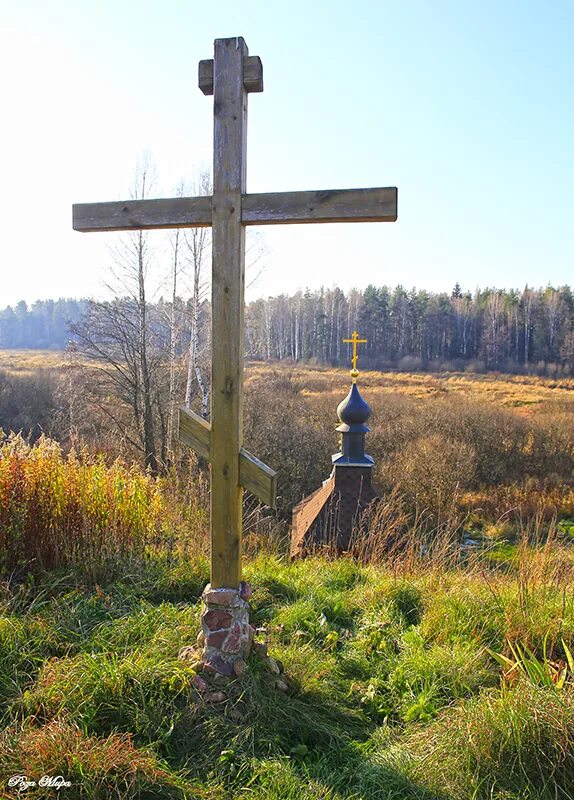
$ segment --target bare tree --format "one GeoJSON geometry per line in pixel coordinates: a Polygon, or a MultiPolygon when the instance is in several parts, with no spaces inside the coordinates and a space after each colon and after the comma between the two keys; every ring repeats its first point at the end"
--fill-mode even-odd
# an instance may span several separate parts
{"type": "MultiPolygon", "coordinates": [[[[186,230],[185,241],[192,282],[191,294],[190,338],[187,362],[187,376],[185,394],[185,404],[189,407],[194,396],[196,386],[201,402],[201,415],[206,419],[209,411],[210,388],[209,379],[205,374],[205,356],[210,346],[208,326],[202,323],[202,310],[207,310],[206,293],[210,281],[206,276],[206,267],[211,251],[211,229],[197,227],[186,230]]],[[[253,285],[261,275],[265,267],[263,260],[267,250],[259,233],[255,232],[248,236],[246,246],[247,272],[249,276],[248,287],[253,285]]],[[[212,194],[212,183],[210,173],[204,169],[194,181],[191,187],[191,193],[195,196],[208,196],[212,194]]]]}
{"type": "Polygon", "coordinates": [[[489,294],[486,306],[486,324],[484,335],[485,347],[488,365],[498,369],[501,354],[501,350],[505,342],[506,333],[503,298],[501,292],[492,290],[489,294]]]}
{"type": "Polygon", "coordinates": [[[544,293],[543,298],[543,307],[546,324],[548,358],[553,361],[557,360],[558,355],[556,345],[556,340],[563,314],[563,304],[559,292],[549,286],[544,293]]]}
{"type": "Polygon", "coordinates": [[[530,343],[531,341],[534,315],[536,298],[534,293],[527,285],[523,292],[522,299],[524,330],[524,367],[528,367],[529,359],[530,343]]]}
{"type": "MultiPolygon", "coordinates": [[[[116,299],[106,302],[90,302],[84,321],[73,328],[83,354],[99,363],[101,377],[106,379],[100,388],[102,401],[100,407],[117,426],[125,439],[142,451],[145,465],[154,475],[158,473],[160,464],[157,445],[155,417],[159,409],[160,428],[164,428],[158,383],[164,355],[154,351],[149,301],[147,295],[147,283],[153,259],[147,232],[141,231],[127,232],[113,251],[112,277],[107,286],[116,299]],[[130,423],[106,394],[106,386],[114,388],[117,395],[131,411],[130,423]]],[[[153,182],[153,169],[148,158],[144,158],[137,168],[131,191],[132,199],[143,199],[148,196],[153,182]]],[[[161,436],[162,457],[165,452],[165,436],[161,436]]]]}

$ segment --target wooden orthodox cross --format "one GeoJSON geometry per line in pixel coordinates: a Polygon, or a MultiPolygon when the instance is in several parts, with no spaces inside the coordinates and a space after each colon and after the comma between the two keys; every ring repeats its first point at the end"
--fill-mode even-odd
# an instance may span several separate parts
{"type": "Polygon", "coordinates": [[[242,384],[244,353],[244,286],[245,226],[274,224],[395,221],[397,217],[397,188],[383,188],[246,194],[246,175],[247,93],[263,91],[263,71],[260,57],[250,56],[243,37],[214,40],[214,59],[199,61],[199,86],[205,95],[214,95],[214,136],[213,195],[209,197],[155,199],[73,205],[73,228],[83,232],[195,227],[212,226],[212,380],[210,424],[187,409],[180,409],[180,439],[211,462],[211,588],[238,588],[241,576],[242,490],[247,487],[269,505],[274,505],[276,473],[242,449],[242,384]]]}

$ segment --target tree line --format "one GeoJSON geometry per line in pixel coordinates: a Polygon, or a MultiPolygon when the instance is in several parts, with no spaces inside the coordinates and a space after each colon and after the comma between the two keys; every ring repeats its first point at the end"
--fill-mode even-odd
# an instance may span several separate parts
{"type": "MultiPolygon", "coordinates": [[[[306,361],[333,364],[348,363],[349,349],[341,342],[356,328],[368,341],[362,352],[362,366],[374,368],[395,367],[411,370],[441,368],[574,373],[574,296],[570,286],[516,290],[478,289],[474,292],[463,292],[457,283],[451,293],[437,293],[424,290],[370,285],[363,290],[353,289],[346,293],[337,287],[262,298],[248,304],[246,310],[246,356],[252,359],[306,361]]],[[[0,348],[64,349],[77,338],[78,325],[90,314],[90,300],[59,299],[38,301],[29,306],[24,301],[0,311],[0,348]]],[[[201,302],[201,315],[196,286],[193,300],[184,302],[176,296],[149,304],[156,340],[165,343],[172,357],[209,341],[209,302],[207,292],[201,302]],[[187,306],[193,325],[175,324],[174,313],[187,306]]],[[[186,392],[188,400],[193,380],[190,372],[186,392]]],[[[115,313],[119,314],[118,301],[114,301],[115,313]]]]}
{"type": "Polygon", "coordinates": [[[246,332],[247,356],[267,360],[273,359],[312,360],[336,365],[349,362],[349,349],[341,342],[356,328],[368,342],[362,352],[362,365],[373,368],[397,367],[407,370],[440,368],[511,371],[542,371],[574,373],[574,297],[570,286],[518,290],[478,289],[473,293],[462,291],[458,283],[450,293],[369,285],[363,291],[354,289],[346,293],[337,288],[309,291],[257,300],[248,306],[246,332]]]}
{"type": "Polygon", "coordinates": [[[88,304],[87,299],[67,299],[61,298],[57,300],[40,300],[28,305],[24,300],[0,310],[0,349],[42,349],[65,350],[70,340],[70,325],[80,320],[85,314],[88,304]]]}

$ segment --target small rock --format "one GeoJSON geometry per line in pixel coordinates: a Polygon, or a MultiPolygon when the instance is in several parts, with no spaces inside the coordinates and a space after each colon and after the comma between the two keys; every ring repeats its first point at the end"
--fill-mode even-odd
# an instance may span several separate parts
{"type": "Polygon", "coordinates": [[[277,662],[273,657],[269,656],[265,659],[265,664],[271,674],[275,675],[279,675],[281,671],[277,662]]]}
{"type": "Polygon", "coordinates": [[[224,702],[227,700],[227,696],[225,692],[221,691],[215,691],[207,694],[205,696],[206,701],[215,704],[224,702]]]}
{"type": "Polygon", "coordinates": [[[240,595],[242,599],[246,601],[250,599],[252,595],[252,591],[251,587],[249,583],[245,581],[240,581],[240,595]]]}
{"type": "Polygon", "coordinates": [[[216,655],[209,658],[204,664],[204,670],[216,676],[226,676],[230,677],[234,675],[233,664],[230,662],[224,660],[220,657],[216,655]]]}
{"type": "Polygon", "coordinates": [[[206,681],[200,676],[196,675],[193,679],[192,684],[199,692],[203,693],[207,691],[209,687],[206,681]]]}
{"type": "Polygon", "coordinates": [[[243,659],[239,658],[234,661],[233,665],[234,671],[236,676],[240,677],[245,673],[246,667],[246,663],[243,659]]]}
{"type": "Polygon", "coordinates": [[[277,679],[275,682],[275,687],[279,690],[283,692],[287,692],[289,690],[289,686],[285,681],[281,679],[277,679]]]}
{"type": "Polygon", "coordinates": [[[252,644],[252,651],[260,658],[266,658],[268,653],[267,645],[263,642],[253,641],[252,644]]]}
{"type": "Polygon", "coordinates": [[[181,648],[177,657],[181,660],[187,660],[193,658],[197,658],[197,649],[193,646],[189,645],[181,648]]]}

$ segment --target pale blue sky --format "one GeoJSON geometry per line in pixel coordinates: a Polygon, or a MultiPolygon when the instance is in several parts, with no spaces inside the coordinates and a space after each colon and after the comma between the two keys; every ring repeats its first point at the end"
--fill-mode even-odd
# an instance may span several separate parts
{"type": "Polygon", "coordinates": [[[3,160],[1,201],[3,281],[0,304],[40,297],[100,294],[115,235],[74,233],[71,229],[71,203],[126,197],[138,154],[152,152],[159,175],[157,195],[171,195],[177,183],[211,161],[212,101],[197,89],[197,61],[211,57],[214,37],[241,35],[264,63],[265,93],[249,96],[248,189],[252,191],[342,188],[396,185],[399,189],[399,221],[393,224],[266,227],[267,268],[250,295],[287,292],[306,287],[392,284],[448,291],[458,279],[464,289],[490,285],[503,287],[573,282],[574,0],[545,2],[424,0],[352,2],[189,2],[30,0],[18,3],[1,0],[0,65],[3,105],[0,145],[3,160]]]}

